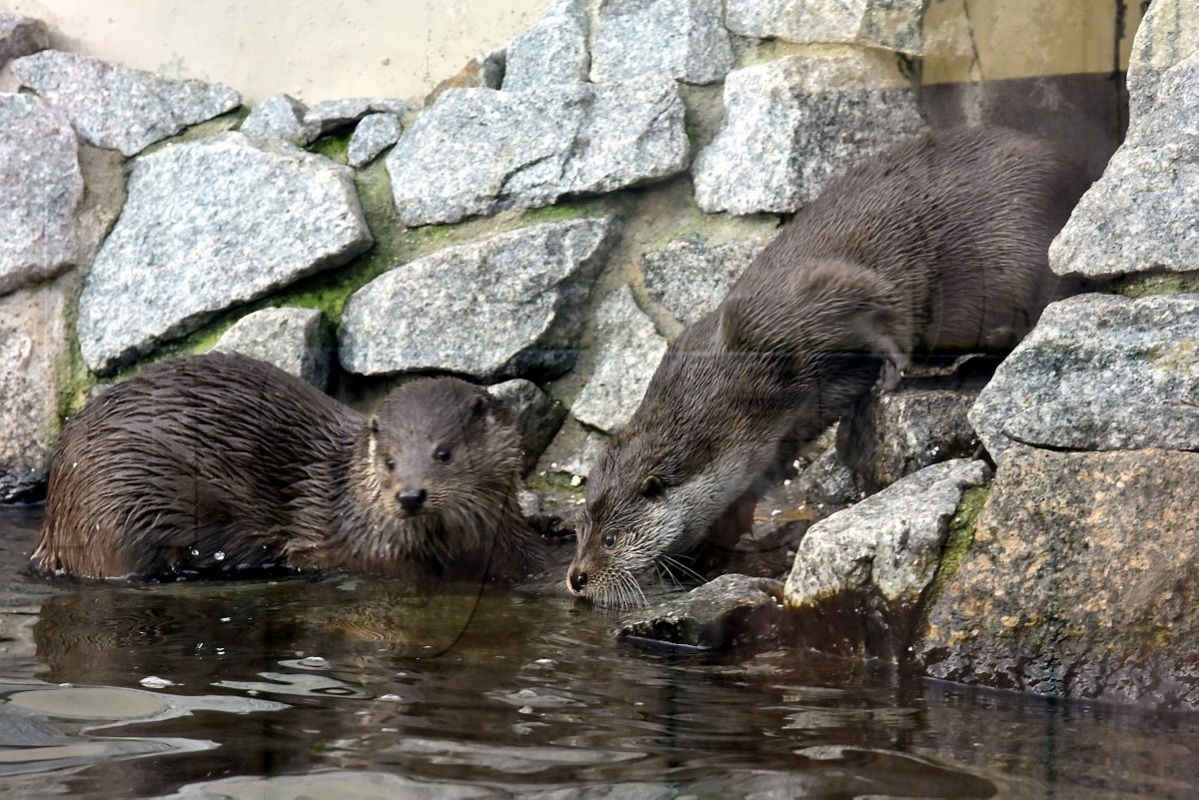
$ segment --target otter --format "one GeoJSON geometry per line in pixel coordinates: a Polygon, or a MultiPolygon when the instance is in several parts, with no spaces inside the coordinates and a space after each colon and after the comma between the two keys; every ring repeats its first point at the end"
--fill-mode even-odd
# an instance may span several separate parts
{"type": "Polygon", "coordinates": [[[1047,249],[1088,184],[1079,167],[1043,140],[1007,129],[977,127],[925,135],[858,162],[792,218],[742,274],[716,309],[685,329],[663,357],[636,412],[598,460],[590,472],[575,554],[566,579],[570,592],[603,605],[632,606],[646,602],[637,576],[653,567],[669,572],[679,556],[694,552],[701,543],[729,546],[750,528],[755,501],[777,476],[776,465],[791,461],[799,445],[816,438],[876,385],[892,390],[915,355],[1009,351],[1032,326],[1050,301],[1078,289],[1076,281],[1063,282],[1048,269],[1047,249]]]}
{"type": "Polygon", "coordinates": [[[161,362],[104,391],[67,424],[52,455],[45,515],[30,562],[35,572],[100,579],[166,579],[251,576],[271,572],[337,568],[416,580],[517,580],[543,568],[543,548],[516,503],[522,458],[516,432],[504,409],[482,389],[454,378],[418,378],[392,391],[370,417],[346,406],[278,368],[242,355],[214,353],[161,362]]]}

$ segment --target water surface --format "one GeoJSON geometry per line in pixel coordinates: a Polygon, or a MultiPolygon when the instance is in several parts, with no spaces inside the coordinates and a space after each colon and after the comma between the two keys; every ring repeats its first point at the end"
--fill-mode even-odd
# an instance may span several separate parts
{"type": "Polygon", "coordinates": [[[890,665],[841,661],[798,648],[717,655],[650,652],[619,644],[610,635],[618,619],[576,604],[556,591],[448,592],[418,598],[397,582],[341,574],[259,581],[115,586],[38,579],[22,572],[41,510],[6,508],[0,516],[0,797],[359,798],[393,797],[848,798],[1036,798],[1194,797],[1199,783],[1199,718],[977,691],[903,675],[890,665]]]}

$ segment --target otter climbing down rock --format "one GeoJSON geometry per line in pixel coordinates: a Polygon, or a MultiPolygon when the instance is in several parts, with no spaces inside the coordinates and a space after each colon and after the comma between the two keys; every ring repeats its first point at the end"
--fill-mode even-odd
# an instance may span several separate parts
{"type": "Polygon", "coordinates": [[[31,560],[35,571],[95,578],[181,578],[246,574],[274,569],[343,568],[388,576],[517,579],[542,568],[542,547],[521,514],[516,499],[521,460],[514,427],[486,391],[454,378],[421,379],[403,385],[388,395],[373,416],[356,412],[274,366],[238,355],[215,353],[160,363],[105,391],[66,425],[52,458],[45,517],[31,560]]]}
{"type": "Polygon", "coordinates": [[[632,606],[644,602],[639,576],[652,567],[669,571],[670,560],[693,550],[703,540],[729,545],[749,527],[756,498],[769,484],[774,466],[793,457],[796,446],[819,435],[880,381],[891,389],[914,355],[935,352],[1008,351],[1031,328],[1048,302],[1067,291],[1047,267],[1047,248],[1087,186],[1078,167],[1044,141],[1010,130],[982,127],[930,135],[906,142],[853,166],[791,220],[749,266],[716,309],[686,329],[668,349],[631,421],[615,436],[590,473],[576,554],[566,579],[571,592],[607,605],[632,606]]]}

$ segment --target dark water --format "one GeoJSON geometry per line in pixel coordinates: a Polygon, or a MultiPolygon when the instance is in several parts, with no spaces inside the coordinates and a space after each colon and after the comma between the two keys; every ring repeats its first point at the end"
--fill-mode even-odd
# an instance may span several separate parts
{"type": "Polygon", "coordinates": [[[1046,702],[1007,694],[981,693],[901,676],[890,666],[844,662],[797,649],[716,657],[648,652],[617,644],[608,632],[616,620],[545,591],[413,597],[393,582],[341,575],[317,579],[115,587],[41,581],[21,573],[40,512],[3,508],[0,521],[0,797],[195,797],[274,798],[470,797],[769,798],[1199,797],[1199,717],[1153,715],[1107,706],[1046,702]]]}

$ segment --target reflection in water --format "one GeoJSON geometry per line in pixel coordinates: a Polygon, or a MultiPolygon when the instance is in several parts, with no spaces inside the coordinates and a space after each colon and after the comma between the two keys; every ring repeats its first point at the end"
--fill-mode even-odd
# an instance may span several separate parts
{"type": "MultiPolygon", "coordinates": [[[[1037,797],[1114,798],[1134,789],[1157,797],[1186,796],[1195,782],[1196,740],[1189,717],[1157,717],[1083,704],[1062,705],[914,680],[889,665],[850,662],[793,651],[686,656],[646,652],[617,644],[610,632],[617,621],[552,594],[449,592],[420,598],[392,580],[332,575],[319,579],[129,586],[56,583],[16,577],[0,590],[0,632],[14,632],[0,658],[0,703],[0,798],[69,794],[80,797],[470,797],[500,793],[529,797],[1037,797]]],[[[0,558],[20,550],[0,510],[0,558]]],[[[18,577],[22,562],[11,557],[0,569],[18,577]]]]}

